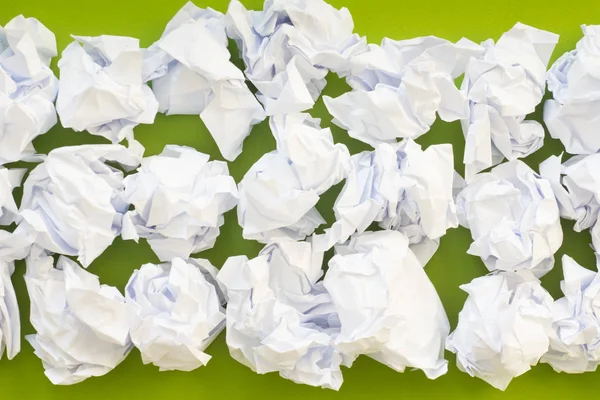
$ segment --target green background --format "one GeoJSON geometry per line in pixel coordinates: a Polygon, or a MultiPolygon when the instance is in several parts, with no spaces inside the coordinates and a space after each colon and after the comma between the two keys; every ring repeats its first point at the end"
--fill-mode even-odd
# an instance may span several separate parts
{"type": "MultiPolygon", "coordinates": [[[[12,360],[0,359],[0,399],[143,399],[166,398],[204,399],[223,398],[248,399],[302,399],[399,398],[522,399],[588,396],[595,398],[600,390],[600,372],[572,375],[554,373],[549,366],[542,364],[515,380],[504,393],[457,370],[452,353],[446,353],[451,365],[448,374],[430,382],[421,371],[410,371],[400,374],[366,357],[360,357],[351,369],[343,369],[344,383],[339,392],[298,385],[272,374],[258,375],[229,357],[223,333],[207,350],[213,357],[209,364],[192,372],[159,372],[155,366],[142,364],[138,350],[134,350],[125,361],[109,374],[67,387],[54,386],[44,377],[42,365],[24,338],[21,352],[12,360]]],[[[478,42],[490,37],[496,39],[518,21],[560,34],[560,40],[552,59],[573,48],[581,35],[580,24],[600,24],[600,6],[585,0],[561,2],[555,7],[547,0],[448,1],[440,0],[402,2],[398,0],[330,0],[335,7],[347,6],[353,15],[357,32],[376,44],[386,36],[397,40],[432,34],[455,41],[464,36],[478,42]]],[[[69,34],[90,35],[108,34],[138,37],[145,48],[159,38],[165,25],[185,1],[153,0],[3,0],[0,6],[0,25],[19,14],[36,17],[55,33],[60,51],[70,42],[69,34]]],[[[468,230],[460,228],[449,231],[442,239],[440,248],[426,268],[444,304],[453,328],[466,296],[457,286],[487,272],[480,259],[466,254],[471,239],[468,230]]],[[[146,148],[146,155],[158,154],[166,144],[188,145],[222,160],[213,140],[197,116],[166,116],[158,114],[154,125],[140,125],[135,130],[136,137],[146,148]]],[[[143,263],[158,261],[146,243],[124,242],[118,239],[88,268],[104,282],[122,290],[130,274],[143,263]]],[[[560,296],[559,282],[562,276],[560,256],[566,252],[588,268],[594,268],[595,261],[588,232],[574,233],[572,222],[562,221],[566,239],[557,255],[555,269],[543,278],[543,284],[555,298],[560,296]]],[[[234,212],[229,212],[215,248],[200,254],[219,268],[230,255],[246,254],[252,258],[262,246],[254,241],[244,241],[234,212]]],[[[238,182],[247,169],[263,154],[275,148],[266,120],[255,128],[245,143],[242,155],[230,165],[231,174],[238,182]]],[[[456,169],[462,174],[464,142],[459,123],[437,121],[429,132],[417,141],[424,145],[448,142],[454,144],[456,169]]],[[[103,143],[104,139],[58,127],[34,141],[37,150],[46,153],[55,147],[88,143],[103,143]]],[[[29,322],[29,302],[23,278],[25,265],[20,261],[12,278],[21,308],[22,335],[34,332],[29,322]]],[[[310,113],[321,118],[323,126],[331,126],[336,141],[346,143],[353,154],[368,148],[364,145],[348,137],[345,131],[334,126],[320,99],[310,113]]],[[[536,170],[540,161],[564,150],[560,142],[547,138],[545,147],[525,160],[536,170]]],[[[341,188],[339,184],[322,197],[318,207],[329,223],[333,221],[332,205],[341,188]]],[[[344,82],[331,74],[323,94],[336,96],[349,89],[344,82]]],[[[210,6],[225,13],[227,0],[197,1],[199,7],[210,6]]],[[[261,1],[242,1],[248,8],[262,9],[261,1]]],[[[532,117],[541,120],[541,105],[532,117]]]]}

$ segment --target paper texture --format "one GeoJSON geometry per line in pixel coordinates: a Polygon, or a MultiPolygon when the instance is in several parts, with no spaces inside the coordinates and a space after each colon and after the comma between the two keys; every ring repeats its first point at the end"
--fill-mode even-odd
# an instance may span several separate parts
{"type": "Polygon", "coordinates": [[[402,231],[409,239],[413,250],[424,266],[438,248],[439,238],[445,234],[447,229],[458,226],[453,197],[454,172],[452,146],[448,144],[430,146],[425,150],[409,139],[397,144],[380,143],[373,152],[363,152],[351,157],[351,169],[345,184],[334,205],[336,221],[323,235],[315,235],[314,239],[315,246],[320,250],[326,250],[336,243],[344,243],[355,231],[362,233],[374,222],[378,222],[382,228],[402,231]]]}
{"type": "Polygon", "coordinates": [[[124,191],[123,172],[106,162],[113,163],[126,170],[134,169],[139,163],[144,149],[139,143],[135,142],[130,148],[119,145],[86,145],[57,148],[50,152],[44,162],[33,169],[25,181],[19,217],[19,228],[34,235],[36,244],[52,252],[78,257],[78,261],[86,268],[106,249],[121,232],[123,215],[127,212],[129,205],[123,198],[124,191]]]}
{"type": "Polygon", "coordinates": [[[26,18],[20,15],[8,22],[4,27],[0,27],[0,165],[20,160],[32,160],[36,152],[31,142],[38,136],[45,133],[57,123],[54,101],[57,95],[58,81],[49,67],[52,58],[57,55],[56,40],[54,34],[35,18],[26,18]]]}
{"type": "Polygon", "coordinates": [[[133,128],[141,123],[148,124],[153,123],[158,107],[158,103],[152,91],[142,80],[142,54],[138,39],[127,37],[102,35],[97,37],[72,36],[75,41],[68,45],[63,52],[58,64],[60,71],[59,93],[57,98],[56,109],[63,126],[78,131],[86,130],[91,134],[104,137],[116,144],[126,138],[133,139],[133,128]]]}
{"type": "Polygon", "coordinates": [[[541,177],[519,159],[495,167],[488,173],[481,173],[472,178],[456,198],[456,206],[460,224],[471,231],[473,241],[467,253],[481,257],[489,271],[509,271],[529,270],[539,278],[551,270],[554,264],[554,254],[561,246],[563,237],[559,214],[559,208],[550,181],[541,177]]]}
{"type": "Polygon", "coordinates": [[[349,136],[376,147],[380,143],[395,143],[398,138],[417,138],[428,131],[436,118],[436,112],[443,121],[454,121],[468,116],[468,103],[466,95],[455,86],[454,80],[464,73],[465,66],[470,57],[479,55],[484,51],[482,47],[466,39],[462,39],[455,44],[433,36],[397,41],[385,37],[380,46],[370,44],[367,51],[356,55],[349,60],[349,75],[346,82],[354,89],[336,98],[324,96],[325,105],[332,116],[335,124],[348,131],[349,136]]]}
{"type": "Polygon", "coordinates": [[[238,0],[231,0],[226,16],[227,33],[229,37],[235,40],[246,67],[245,74],[257,89],[257,97],[263,104],[267,115],[295,113],[311,109],[326,84],[325,78],[329,70],[342,75],[347,74],[349,57],[365,50],[366,40],[353,33],[354,25],[350,12],[344,7],[338,10],[322,0],[265,0],[263,11],[248,11],[238,0]]]}
{"type": "Polygon", "coordinates": [[[441,301],[418,260],[409,248],[409,239],[398,231],[379,231],[355,235],[348,243],[336,247],[336,255],[330,260],[327,274],[321,281],[323,252],[314,249],[309,242],[275,240],[266,245],[257,257],[251,260],[244,256],[230,257],[216,277],[224,285],[228,299],[226,339],[232,357],[259,374],[277,371],[283,377],[298,383],[338,390],[342,383],[341,364],[349,368],[359,355],[364,354],[400,372],[408,368],[422,369],[429,378],[434,379],[447,372],[447,363],[443,355],[445,340],[449,331],[449,324],[441,301]]]}
{"type": "Polygon", "coordinates": [[[402,372],[407,368],[422,369],[430,380],[447,373],[447,362],[444,358],[444,347],[450,328],[444,308],[434,288],[420,263],[409,248],[409,239],[401,233],[394,231],[377,231],[353,236],[347,244],[335,247],[337,254],[330,260],[328,270],[323,282],[331,297],[339,318],[341,329],[334,342],[338,351],[344,355],[346,366],[360,354],[365,354],[397,371],[402,372]]]}
{"type": "Polygon", "coordinates": [[[600,76],[595,72],[600,62],[600,25],[581,25],[584,36],[576,45],[576,49],[564,54],[553,64],[548,72],[547,79],[548,89],[554,97],[545,101],[543,118],[551,136],[556,139],[560,139],[567,152],[573,154],[592,154],[600,151],[600,138],[597,134],[597,128],[600,123],[600,76]]]}
{"type": "Polygon", "coordinates": [[[42,361],[46,375],[53,384],[62,385],[75,384],[93,376],[100,376],[109,372],[123,361],[133,347],[129,338],[129,328],[133,314],[130,306],[126,304],[124,296],[114,287],[100,284],[98,277],[84,270],[75,262],[63,256],[59,257],[56,268],[53,267],[54,260],[51,254],[35,245],[27,261],[27,270],[25,280],[31,303],[30,320],[37,333],[25,336],[34,349],[35,353],[42,361]]]}
{"type": "Polygon", "coordinates": [[[540,174],[550,182],[558,202],[561,217],[575,221],[574,230],[580,232],[593,226],[598,218],[600,210],[600,177],[596,177],[596,171],[600,166],[600,154],[574,156],[561,165],[561,156],[551,156],[540,164],[540,174]]]}
{"type": "Polygon", "coordinates": [[[477,278],[468,284],[459,286],[469,295],[459,315],[458,325],[448,338],[446,348],[456,354],[457,365],[460,370],[485,381],[497,389],[505,390],[513,378],[521,375],[537,364],[541,356],[548,350],[552,319],[552,298],[530,271],[523,270],[517,273],[509,272],[502,272],[477,278]]]}
{"type": "Polygon", "coordinates": [[[151,363],[159,367],[160,371],[177,370],[190,371],[204,365],[210,360],[211,356],[203,352],[225,327],[225,311],[222,306],[225,302],[224,296],[215,280],[218,271],[206,259],[192,259],[185,261],[180,258],[174,258],[171,262],[159,265],[145,264],[133,273],[126,286],[125,293],[127,304],[131,305],[136,314],[131,329],[131,341],[140,350],[144,364],[151,363]]]}
{"type": "Polygon", "coordinates": [[[597,254],[600,249],[600,226],[598,222],[600,211],[600,180],[597,176],[597,171],[600,166],[600,153],[590,155],[580,155],[572,157],[561,165],[561,156],[552,156],[540,164],[540,174],[550,182],[558,203],[561,217],[567,219],[576,221],[573,228],[577,233],[590,228],[593,246],[597,254]]]}
{"type": "Polygon", "coordinates": [[[315,207],[321,194],[346,177],[350,167],[350,154],[344,144],[334,144],[330,128],[321,129],[318,119],[311,118],[309,114],[299,113],[270,117],[270,128],[277,141],[277,149],[262,156],[247,172],[238,186],[240,199],[237,210],[238,222],[243,228],[243,237],[265,243],[274,238],[286,238],[300,241],[314,232],[315,228],[325,222],[315,207]]]}
{"type": "Polygon", "coordinates": [[[224,224],[223,214],[236,206],[238,197],[237,188],[234,180],[229,174],[227,163],[220,161],[209,161],[209,156],[189,147],[167,145],[161,154],[143,159],[137,173],[127,176],[123,182],[125,189],[122,200],[133,205],[135,209],[124,214],[122,235],[124,239],[132,239],[137,241],[140,237],[146,238],[151,247],[161,261],[169,261],[175,257],[187,259],[190,255],[213,247],[220,232],[219,228],[224,224]]]}
{"type": "Polygon", "coordinates": [[[597,317],[599,311],[600,289],[600,280],[598,273],[584,268],[567,255],[563,255],[562,260],[564,279],[561,283],[561,287],[564,297],[555,301],[552,309],[553,315],[553,334],[551,338],[549,351],[543,356],[541,361],[550,364],[555,371],[559,372],[576,373],[591,372],[595,371],[600,363],[600,326],[597,317]]]}
{"type": "Polygon", "coordinates": [[[298,383],[338,390],[342,383],[340,367],[343,359],[334,347],[332,335],[339,331],[339,320],[330,296],[319,279],[323,273],[321,268],[323,253],[313,251],[309,242],[275,241],[265,247],[256,258],[250,260],[245,256],[230,257],[222,267],[217,277],[224,286],[228,297],[226,338],[231,357],[260,374],[278,371],[282,377],[298,383]]]}
{"type": "Polygon", "coordinates": [[[189,2],[178,11],[167,25],[160,39],[144,51],[143,81],[151,81],[153,90],[159,104],[159,111],[168,115],[185,114],[198,114],[213,137],[221,153],[226,160],[232,161],[241,153],[243,140],[249,135],[253,126],[266,118],[263,109],[246,84],[244,75],[231,61],[225,29],[224,15],[210,8],[202,9],[189,2]]]}
{"type": "Polygon", "coordinates": [[[468,178],[485,169],[500,163],[505,159],[511,161],[531,154],[543,146],[544,128],[536,121],[525,119],[541,101],[545,91],[546,68],[554,48],[558,40],[558,35],[518,23],[495,43],[490,39],[481,44],[486,50],[482,58],[472,58],[467,66],[461,89],[469,99],[469,116],[461,121],[466,140],[464,160],[466,177],[468,178]]]}

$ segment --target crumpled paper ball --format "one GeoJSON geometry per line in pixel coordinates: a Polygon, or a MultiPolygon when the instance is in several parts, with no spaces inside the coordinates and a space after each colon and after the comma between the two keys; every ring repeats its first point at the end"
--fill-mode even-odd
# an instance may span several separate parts
{"type": "Polygon", "coordinates": [[[222,267],[217,278],[225,288],[228,297],[226,339],[231,356],[257,373],[279,372],[280,376],[298,383],[338,390],[342,383],[342,374],[340,368],[342,357],[335,349],[332,334],[339,330],[339,321],[330,296],[319,279],[323,273],[321,268],[323,253],[313,252],[309,242],[281,241],[273,242],[265,247],[256,258],[250,260],[245,256],[230,257],[222,267]]]}
{"type": "Polygon", "coordinates": [[[453,198],[454,170],[452,148],[449,144],[433,145],[424,150],[414,141],[406,140],[394,145],[381,142],[372,152],[362,152],[351,157],[351,168],[343,188],[334,205],[336,221],[323,235],[314,235],[313,240],[317,249],[325,251],[336,243],[343,243],[355,232],[364,232],[375,221],[383,228],[397,230],[405,234],[410,240],[411,248],[424,266],[439,247],[439,240],[449,228],[458,227],[458,222],[453,198]]]}
{"type": "Polygon", "coordinates": [[[231,0],[226,16],[227,35],[236,41],[242,58],[246,66],[245,74],[258,90],[257,97],[263,104],[267,115],[295,113],[311,109],[326,84],[325,78],[329,70],[342,75],[347,74],[349,57],[365,50],[366,40],[353,33],[354,25],[351,14],[347,8],[336,9],[322,0],[266,0],[262,11],[248,11],[238,0],[231,0]]]}
{"type": "Polygon", "coordinates": [[[114,143],[118,143],[125,139],[133,139],[133,128],[141,123],[152,124],[158,109],[158,103],[151,89],[142,79],[142,70],[143,58],[138,39],[127,37],[103,35],[96,37],[72,36],[76,40],[65,48],[59,61],[60,77],[59,91],[56,104],[57,111],[63,126],[78,131],[86,130],[91,134],[104,137],[114,143]]]}
{"type": "Polygon", "coordinates": [[[457,365],[460,370],[485,381],[497,389],[505,390],[512,379],[530,370],[531,366],[535,366],[548,349],[550,341],[553,299],[531,272],[526,270],[517,272],[500,272],[475,279],[469,283],[459,287],[469,295],[463,308],[460,312],[457,326],[447,339],[446,349],[456,354],[457,365]]]}
{"type": "Polygon", "coordinates": [[[544,275],[554,267],[554,254],[562,244],[563,235],[560,223],[559,207],[549,180],[543,178],[521,161],[517,160],[498,165],[487,173],[481,173],[474,176],[456,198],[456,207],[460,224],[470,230],[473,241],[467,253],[481,257],[489,271],[508,271],[531,270],[538,278],[544,275]]]}
{"type": "Polygon", "coordinates": [[[321,195],[331,187],[345,178],[350,168],[350,153],[344,144],[334,143],[330,128],[320,129],[320,120],[312,118],[308,114],[300,113],[274,116],[270,118],[270,128],[277,142],[277,149],[262,156],[246,173],[238,186],[240,199],[237,209],[238,222],[243,228],[243,237],[265,243],[270,240],[283,238],[301,240],[312,234],[319,225],[325,222],[315,207],[321,195]]]}
{"type": "Polygon", "coordinates": [[[589,155],[580,155],[572,157],[565,162],[561,164],[561,156],[551,156],[540,164],[540,174],[550,182],[558,203],[561,217],[567,219],[575,221],[573,231],[580,232],[589,228],[591,233],[593,246],[597,254],[600,249],[600,225],[598,221],[600,217],[600,180],[596,171],[600,168],[600,154],[593,154],[589,155]]]}
{"type": "Polygon", "coordinates": [[[545,101],[543,118],[551,137],[561,140],[567,152],[571,154],[592,154],[600,151],[600,137],[598,133],[598,127],[600,123],[600,76],[596,73],[600,60],[600,25],[581,25],[584,36],[576,45],[576,49],[566,53],[556,60],[548,72],[547,79],[548,89],[554,97],[545,101]]]}
{"type": "Polygon", "coordinates": [[[543,146],[544,130],[541,124],[536,121],[525,119],[542,100],[545,90],[546,68],[559,37],[557,34],[537,29],[518,22],[495,43],[490,39],[481,44],[487,49],[481,58],[472,58],[467,66],[461,89],[469,99],[469,116],[461,121],[466,140],[464,161],[466,179],[487,168],[496,165],[506,159],[510,161],[525,157],[536,151],[543,146]]]}
{"type": "Polygon", "coordinates": [[[134,271],[125,288],[126,301],[136,311],[130,334],[132,343],[140,350],[144,364],[151,363],[159,367],[160,371],[175,370],[190,371],[207,364],[211,356],[203,352],[225,327],[224,296],[215,279],[218,271],[205,259],[191,259],[186,261],[180,258],[175,258],[170,262],[161,265],[145,264],[138,270],[134,271]]]}
{"type": "Polygon", "coordinates": [[[32,140],[48,131],[58,122],[54,105],[59,84],[50,67],[51,59],[57,55],[56,40],[53,33],[35,18],[26,18],[20,15],[8,22],[4,27],[0,27],[0,165],[21,160],[33,161],[37,158],[32,140]]]}
{"type": "Polygon", "coordinates": [[[227,48],[228,42],[225,32],[225,20],[223,14],[210,8],[202,9],[188,1],[177,13],[167,25],[160,39],[144,51],[143,80],[152,82],[152,89],[159,103],[159,111],[168,115],[181,114],[198,114],[213,137],[221,153],[226,160],[232,161],[241,153],[243,140],[250,134],[252,126],[264,120],[265,116],[263,109],[246,84],[244,74],[230,60],[230,54],[227,48]]]}
{"type": "Polygon", "coordinates": [[[133,346],[129,337],[129,330],[133,314],[131,307],[126,303],[123,295],[114,287],[100,284],[98,277],[86,271],[75,262],[64,256],[60,256],[55,269],[54,260],[50,253],[34,245],[27,261],[27,270],[25,280],[31,303],[30,319],[36,333],[26,336],[35,353],[42,361],[46,376],[55,385],[71,385],[82,381],[90,377],[104,375],[113,369],[126,358],[133,346]]]}
{"type": "Polygon", "coordinates": [[[89,145],[62,147],[52,150],[43,162],[34,168],[25,181],[19,217],[19,229],[30,232],[39,246],[56,253],[78,257],[78,261],[86,268],[106,249],[121,232],[123,215],[127,212],[129,205],[123,198],[124,191],[123,172],[107,162],[115,163],[125,170],[131,170],[139,165],[144,148],[136,142],[134,146],[127,148],[121,145],[89,145]]]}
{"type": "Polygon", "coordinates": [[[575,221],[573,228],[577,233],[589,228],[593,247],[596,253],[596,257],[600,259],[600,207],[600,179],[598,179],[596,171],[600,168],[600,154],[573,156],[561,165],[562,156],[551,156],[540,164],[540,173],[544,178],[549,180],[558,202],[561,217],[567,219],[575,221]]]}
{"type": "Polygon", "coordinates": [[[407,368],[422,369],[428,378],[434,379],[446,373],[448,363],[444,358],[445,341],[450,329],[449,322],[439,296],[418,259],[409,248],[409,239],[400,232],[385,230],[354,235],[348,243],[336,247],[336,255],[331,259],[323,284],[329,293],[340,321],[340,332],[335,337],[334,342],[337,349],[344,357],[346,366],[363,353],[400,373],[407,368]]]}
{"type": "Polygon", "coordinates": [[[597,317],[600,313],[600,279],[598,273],[584,268],[567,255],[563,255],[562,260],[564,279],[561,283],[561,287],[564,297],[555,301],[552,309],[553,315],[553,334],[550,341],[550,350],[543,356],[541,361],[550,364],[555,371],[559,372],[576,373],[591,372],[595,371],[600,363],[600,322],[597,317]]]}
{"type": "Polygon", "coordinates": [[[354,55],[349,61],[349,71],[346,80],[353,90],[334,98],[324,96],[324,103],[333,117],[333,123],[348,131],[349,136],[375,147],[381,143],[395,143],[398,138],[409,138],[414,139],[426,133],[434,122],[437,113],[443,121],[455,121],[468,115],[468,98],[455,85],[454,80],[464,73],[466,64],[471,57],[477,57],[483,52],[483,48],[470,40],[464,38],[455,43],[432,36],[397,41],[385,37],[380,45],[369,44],[367,51],[354,55]]]}
{"type": "Polygon", "coordinates": [[[224,222],[223,214],[236,206],[238,197],[236,183],[229,174],[227,163],[220,161],[209,161],[209,156],[189,147],[171,145],[167,145],[161,154],[142,159],[137,173],[127,176],[123,182],[125,189],[123,196],[124,202],[133,204],[134,210],[127,212],[123,218],[123,238],[138,241],[139,237],[146,238],[151,247],[161,261],[169,261],[175,257],[187,259],[190,255],[213,247],[224,222]]]}

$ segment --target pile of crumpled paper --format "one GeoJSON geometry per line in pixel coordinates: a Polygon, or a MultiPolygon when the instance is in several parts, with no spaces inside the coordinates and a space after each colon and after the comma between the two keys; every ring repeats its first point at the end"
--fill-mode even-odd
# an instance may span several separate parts
{"type": "Polygon", "coordinates": [[[34,334],[26,336],[52,384],[70,385],[112,371],[136,346],[143,362],[165,370],[191,371],[209,363],[208,346],[224,330],[231,357],[259,374],[274,372],[294,382],[338,390],[343,382],[342,370],[363,354],[399,372],[416,368],[433,380],[448,372],[445,350],[455,353],[458,369],[501,390],[541,361],[559,372],[580,373],[596,370],[600,362],[600,276],[564,254],[562,298],[554,300],[539,280],[554,268],[555,256],[563,241],[561,218],[573,220],[575,231],[590,230],[592,247],[600,254],[600,73],[600,26],[585,26],[578,45],[548,68],[559,35],[518,23],[497,39],[476,43],[465,38],[455,42],[432,36],[370,43],[356,32],[349,9],[337,9],[322,0],[266,0],[262,10],[248,10],[237,0],[231,0],[226,13],[186,3],[169,22],[160,37],[146,49],[137,38],[106,35],[94,37],[75,35],[58,60],[58,79],[49,65],[58,54],[55,35],[37,19],[18,16],[0,28],[0,220],[0,350],[12,359],[21,349],[19,302],[11,281],[17,260],[24,260],[34,334]],[[469,295],[452,330],[444,306],[425,269],[448,231],[461,225],[473,238],[467,253],[479,257],[489,273],[459,287],[469,295]],[[134,133],[138,124],[152,124],[158,112],[172,116],[192,113],[207,128],[225,162],[178,143],[168,144],[160,154],[148,155],[134,133]],[[123,292],[86,270],[118,237],[125,240],[146,240],[160,262],[136,266],[123,292]],[[354,155],[321,120],[308,114],[324,89],[330,71],[345,79],[351,89],[337,97],[322,97],[334,124],[372,148],[354,155]],[[237,217],[243,238],[265,245],[257,256],[249,257],[230,247],[227,262],[217,266],[197,254],[216,245],[226,220],[237,217]],[[258,158],[237,183],[227,165],[242,153],[244,139],[266,118],[276,147],[258,158]],[[445,122],[460,121],[465,139],[464,178],[457,173],[452,144],[421,145],[414,140],[426,134],[438,117],[445,122]],[[38,155],[32,142],[59,122],[66,128],[103,137],[107,143],[60,147],[38,155]],[[545,126],[572,157],[563,162],[560,155],[547,158],[536,170],[521,160],[544,146],[544,126],[528,117],[542,101],[547,87],[552,94],[543,105],[545,126]],[[317,207],[322,196],[339,184],[330,224],[317,207]],[[236,67],[227,45],[234,40],[245,70],[236,67]],[[32,169],[11,167],[16,160],[36,163],[32,169]],[[23,197],[18,203],[11,192],[22,186],[23,197]]]}

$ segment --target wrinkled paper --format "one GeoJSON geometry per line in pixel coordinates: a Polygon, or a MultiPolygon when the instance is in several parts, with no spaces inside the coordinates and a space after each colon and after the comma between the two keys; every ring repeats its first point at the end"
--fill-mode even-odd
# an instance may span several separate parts
{"type": "Polygon", "coordinates": [[[271,130],[277,141],[277,149],[262,156],[247,172],[238,186],[240,199],[237,209],[238,221],[243,228],[243,237],[265,243],[274,238],[289,238],[295,240],[301,240],[313,233],[316,227],[325,222],[315,207],[321,194],[346,177],[350,167],[350,153],[344,144],[335,144],[329,127],[321,130],[318,119],[311,118],[309,114],[299,113],[298,114],[278,115],[270,118],[271,130]]]}
{"type": "Polygon", "coordinates": [[[553,315],[553,335],[551,335],[550,348],[541,361],[550,364],[555,371],[559,372],[576,373],[591,372],[595,371],[600,363],[600,324],[598,317],[600,310],[600,279],[598,273],[584,268],[567,255],[563,255],[562,260],[564,279],[561,283],[561,288],[565,296],[555,301],[552,309],[553,315]]]}
{"type": "Polygon", "coordinates": [[[0,165],[20,160],[32,160],[36,153],[32,143],[33,139],[49,131],[57,122],[57,118],[54,104],[59,84],[57,79],[49,66],[52,58],[57,55],[56,40],[54,34],[35,18],[26,18],[20,15],[8,22],[4,27],[0,27],[0,165]]]}
{"type": "Polygon", "coordinates": [[[323,283],[329,294],[339,318],[341,329],[334,342],[338,351],[343,354],[347,364],[361,354],[365,354],[397,371],[402,372],[407,368],[422,369],[428,378],[434,379],[446,373],[448,364],[444,357],[445,341],[450,329],[448,320],[442,303],[421,264],[410,249],[408,238],[398,231],[377,231],[356,235],[346,244],[335,247],[337,254],[331,259],[323,283]]]}
{"type": "Polygon", "coordinates": [[[123,197],[125,202],[133,204],[134,210],[127,212],[123,219],[123,238],[138,241],[139,237],[147,238],[149,244],[161,261],[169,261],[175,257],[187,259],[190,255],[213,247],[224,221],[223,214],[236,206],[238,195],[235,182],[229,174],[227,163],[220,161],[209,161],[209,156],[189,147],[167,145],[161,154],[142,159],[138,172],[126,177],[123,182],[125,189],[123,197]]]}
{"type": "Polygon", "coordinates": [[[495,167],[488,173],[481,173],[473,177],[457,197],[456,206],[460,224],[470,230],[473,241],[467,253],[481,257],[489,270],[516,271],[527,269],[531,271],[539,278],[551,270],[554,264],[554,254],[562,244],[563,235],[560,223],[559,207],[551,186],[550,181],[541,177],[519,159],[495,167]]]}
{"type": "Polygon", "coordinates": [[[225,327],[225,312],[222,306],[225,302],[225,298],[216,281],[217,269],[205,259],[192,259],[185,261],[180,258],[174,258],[171,262],[159,265],[145,264],[138,270],[134,271],[125,288],[126,301],[134,309],[136,314],[131,329],[131,341],[140,350],[144,364],[151,363],[159,367],[160,371],[173,370],[191,371],[204,365],[210,360],[211,356],[203,352],[225,327]]]}
{"type": "Polygon", "coordinates": [[[378,231],[356,235],[347,243],[336,247],[336,255],[330,260],[327,274],[321,281],[323,252],[314,249],[309,242],[275,240],[266,245],[256,258],[249,260],[246,256],[230,257],[216,277],[226,289],[228,299],[226,339],[232,357],[259,374],[277,371],[283,377],[298,383],[338,390],[342,383],[341,364],[349,368],[359,355],[364,354],[399,372],[409,368],[422,369],[428,378],[434,379],[446,373],[448,364],[444,357],[444,344],[449,331],[449,324],[442,303],[418,260],[409,248],[409,239],[398,231],[378,231]]]}
{"type": "Polygon", "coordinates": [[[86,271],[75,262],[64,256],[60,256],[55,269],[53,257],[46,251],[34,246],[30,255],[27,259],[27,270],[25,280],[31,303],[30,319],[36,333],[26,336],[35,353],[42,361],[46,375],[53,384],[60,385],[75,384],[93,376],[102,376],[109,372],[125,359],[133,346],[129,338],[129,329],[133,315],[131,307],[126,303],[123,295],[114,287],[100,284],[98,277],[86,271]]]}
{"type": "Polygon", "coordinates": [[[373,151],[362,152],[351,157],[351,168],[345,184],[334,205],[336,221],[323,235],[315,235],[314,239],[315,246],[320,250],[326,250],[336,243],[344,243],[355,231],[362,233],[374,222],[378,222],[382,228],[401,231],[410,239],[411,248],[424,266],[439,247],[439,238],[445,234],[447,229],[457,227],[458,223],[453,195],[454,172],[452,146],[448,144],[433,145],[424,150],[412,140],[406,140],[397,144],[380,143],[373,151]]]}
{"type": "Polygon", "coordinates": [[[332,116],[335,124],[348,131],[349,136],[376,147],[380,143],[395,143],[398,138],[410,138],[415,139],[428,131],[436,118],[436,112],[443,121],[454,121],[468,116],[468,101],[466,95],[455,86],[454,80],[464,73],[466,64],[470,58],[482,54],[483,48],[467,39],[462,39],[455,44],[433,36],[398,41],[384,38],[380,46],[370,44],[367,51],[352,57],[349,61],[349,75],[346,82],[354,89],[336,98],[324,96],[325,105],[332,116]]]}
{"type": "Polygon", "coordinates": [[[600,225],[598,221],[600,214],[600,179],[597,172],[600,167],[600,153],[590,155],[580,155],[572,157],[561,165],[561,156],[551,156],[540,164],[540,174],[550,182],[558,203],[561,217],[567,219],[575,221],[574,229],[577,233],[591,227],[592,242],[597,254],[600,249],[600,225]]]}
{"type": "Polygon", "coordinates": [[[139,143],[135,142],[129,149],[121,145],[88,145],[63,147],[52,150],[44,161],[32,170],[25,182],[19,217],[19,228],[33,234],[38,245],[50,251],[65,255],[78,256],[78,261],[86,268],[106,249],[121,232],[123,215],[127,212],[129,205],[124,199],[123,172],[106,162],[116,163],[125,170],[131,170],[139,165],[143,149],[139,143]]]}
{"type": "Polygon", "coordinates": [[[544,130],[541,124],[536,121],[525,119],[541,101],[545,91],[546,68],[559,37],[555,34],[518,23],[495,43],[490,39],[481,44],[486,49],[482,58],[472,58],[467,66],[461,89],[469,99],[469,115],[461,121],[466,141],[464,158],[466,178],[468,178],[487,168],[498,164],[505,159],[511,161],[531,154],[543,146],[544,130]]]}
{"type": "Polygon", "coordinates": [[[210,8],[202,9],[189,2],[170,21],[160,39],[144,51],[144,81],[151,81],[153,90],[159,104],[158,110],[168,115],[185,114],[198,114],[213,137],[221,153],[226,160],[232,161],[241,153],[243,140],[249,135],[253,126],[266,118],[263,109],[246,84],[244,74],[231,61],[225,29],[224,15],[210,8]]]}
{"type": "Polygon", "coordinates": [[[497,389],[505,390],[512,379],[523,374],[536,365],[549,346],[549,336],[551,332],[553,299],[531,272],[525,270],[517,273],[509,272],[501,272],[474,279],[468,284],[459,286],[469,295],[459,315],[458,325],[448,338],[446,348],[456,354],[457,365],[460,370],[485,381],[497,389]]]}
{"type": "Polygon", "coordinates": [[[348,74],[348,58],[365,50],[366,40],[353,33],[354,25],[351,14],[347,8],[336,9],[322,0],[265,0],[263,11],[248,11],[238,0],[231,0],[226,16],[227,32],[228,36],[235,40],[246,67],[245,74],[258,90],[257,97],[263,104],[267,115],[294,113],[311,109],[326,84],[325,78],[329,70],[342,75],[348,74]]]}
{"type": "Polygon", "coordinates": [[[115,144],[125,139],[133,139],[133,128],[141,123],[152,124],[158,109],[158,103],[150,87],[142,81],[142,52],[137,38],[104,35],[96,37],[72,36],[75,41],[68,45],[63,52],[58,64],[60,71],[59,93],[57,98],[56,109],[63,126],[78,131],[86,130],[91,134],[104,137],[115,144]]]}
{"type": "Polygon", "coordinates": [[[231,356],[257,373],[279,372],[280,376],[298,383],[338,390],[342,383],[342,374],[340,368],[342,357],[335,348],[332,335],[339,331],[339,319],[332,303],[332,299],[319,279],[323,273],[321,268],[323,253],[313,252],[309,242],[275,241],[265,247],[256,258],[250,260],[245,256],[230,257],[222,267],[217,277],[226,289],[227,300],[226,339],[231,356]]]}
{"type": "Polygon", "coordinates": [[[553,97],[545,102],[543,118],[551,136],[556,139],[560,139],[569,154],[590,154],[600,152],[600,137],[597,132],[600,124],[600,77],[597,72],[600,62],[600,25],[582,26],[584,37],[576,44],[576,49],[562,55],[551,67],[547,75],[548,90],[552,93],[553,97]]]}

